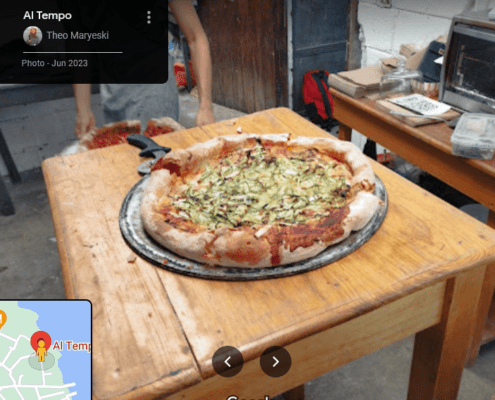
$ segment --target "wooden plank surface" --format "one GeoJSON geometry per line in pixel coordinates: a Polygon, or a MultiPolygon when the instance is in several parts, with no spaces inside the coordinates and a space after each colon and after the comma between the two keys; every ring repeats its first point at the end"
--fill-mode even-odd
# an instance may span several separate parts
{"type": "MultiPolygon", "coordinates": [[[[414,128],[406,125],[399,120],[376,109],[371,100],[357,100],[331,89],[334,100],[334,117],[349,128],[365,133],[366,136],[412,163],[491,209],[495,211],[495,159],[487,161],[462,158],[451,154],[450,136],[453,131],[443,123],[414,128]]],[[[341,139],[351,136],[341,129],[341,139]]]]}
{"type": "MultiPolygon", "coordinates": [[[[241,349],[246,360],[256,357],[268,346],[289,343],[304,335],[309,335],[337,324],[353,316],[366,312],[437,280],[445,279],[452,273],[478,264],[482,259],[495,257],[495,232],[378,164],[373,162],[375,170],[385,183],[390,199],[389,212],[381,228],[366,244],[351,255],[327,267],[301,275],[280,279],[251,282],[210,282],[167,273],[160,273],[199,364],[203,378],[213,375],[211,358],[215,350],[224,345],[231,345],[241,349]],[[456,216],[463,229],[452,229],[453,220],[456,216]]],[[[237,119],[236,124],[220,123],[202,128],[209,138],[219,134],[233,134],[240,125],[245,132],[288,132],[295,135],[312,136],[329,136],[329,134],[287,109],[280,108],[237,119]]]]}
{"type": "MultiPolygon", "coordinates": [[[[381,125],[389,125],[401,131],[403,131],[412,137],[418,139],[422,142],[428,144],[445,153],[450,154],[452,146],[450,140],[453,130],[443,123],[429,125],[418,128],[409,127],[404,125],[400,120],[377,109],[375,105],[375,101],[367,99],[355,99],[342,93],[335,89],[329,88],[335,102],[334,118],[359,131],[355,125],[354,121],[347,119],[347,113],[342,112],[350,107],[356,111],[362,111],[361,115],[367,115],[370,121],[378,120],[381,121],[381,125]]],[[[465,164],[473,167],[495,178],[495,158],[488,160],[465,159],[460,157],[451,156],[458,160],[458,164],[465,164]]],[[[362,133],[368,132],[363,125],[362,133]]]]}
{"type": "Polygon", "coordinates": [[[283,394],[283,399],[286,400],[305,400],[305,394],[304,385],[301,385],[283,394]]]}
{"type": "MultiPolygon", "coordinates": [[[[43,170],[55,227],[66,291],[68,298],[90,299],[93,306],[93,392],[96,399],[125,398],[126,393],[133,391],[142,395],[142,399],[154,398],[156,394],[180,389],[199,381],[199,374],[192,354],[156,269],[140,258],[131,263],[127,257],[134,255],[122,238],[118,223],[118,215],[123,199],[131,187],[140,178],[135,168],[139,163],[138,148],[125,145],[63,157],[52,158],[43,162],[43,170]]],[[[182,136],[177,135],[178,145],[182,136]]]]}
{"type": "Polygon", "coordinates": [[[288,104],[287,83],[287,31],[284,2],[273,0],[240,0],[236,1],[222,0],[204,1],[200,11],[200,17],[209,40],[213,66],[213,98],[214,102],[240,111],[251,112],[288,104]]]}
{"type": "Polygon", "coordinates": [[[477,268],[463,273],[451,279],[447,283],[445,299],[440,323],[417,334],[416,333],[410,377],[408,396],[408,400],[429,400],[456,399],[470,343],[473,333],[475,318],[473,311],[473,304],[477,304],[479,299],[484,276],[485,268],[477,268]]]}
{"type": "MultiPolygon", "coordinates": [[[[393,120],[391,116],[379,111],[376,106],[376,102],[364,99],[356,100],[336,90],[332,90],[335,101],[334,117],[340,121],[339,136],[340,140],[351,140],[352,128],[356,129],[389,149],[489,208],[488,226],[495,227],[495,159],[489,160],[476,160],[453,156],[451,152],[450,136],[454,131],[442,123],[415,129],[393,120]]],[[[492,297],[495,286],[495,265],[491,264],[487,268],[479,306],[477,313],[477,320],[472,341],[468,365],[473,365],[477,358],[480,345],[495,339],[495,303],[492,297]]]]}
{"type": "Polygon", "coordinates": [[[322,331],[314,335],[309,335],[284,347],[291,356],[291,367],[287,374],[275,380],[262,372],[259,357],[245,362],[241,371],[236,377],[226,379],[216,375],[202,381],[198,384],[168,398],[168,400],[182,400],[225,399],[234,393],[240,399],[260,399],[267,395],[271,398],[291,388],[299,387],[300,385],[363,356],[407,337],[420,330],[426,329],[440,322],[444,295],[446,284],[441,282],[386,305],[378,309],[350,320],[336,327],[322,331]]]}
{"type": "MultiPolygon", "coordinates": [[[[132,264],[128,260],[131,252],[121,237],[118,225],[118,213],[125,194],[140,177],[136,171],[139,150],[128,144],[71,156],[51,158],[42,164],[54,220],[67,294],[71,297],[89,299],[93,303],[94,391],[96,399],[131,398],[150,399],[160,394],[182,391],[213,375],[211,358],[215,350],[224,345],[233,345],[241,350],[246,361],[254,360],[270,345],[288,345],[362,315],[461,272],[495,259],[495,232],[374,162],[373,167],[385,184],[389,195],[389,211],[381,228],[363,247],[338,262],[312,272],[288,278],[251,282],[215,282],[182,276],[154,267],[138,257],[132,264]]],[[[329,136],[325,132],[289,110],[281,108],[258,113],[238,119],[156,137],[157,143],[179,149],[222,134],[234,134],[239,126],[246,132],[284,132],[306,136],[329,136]]]]}
{"type": "MultiPolygon", "coordinates": [[[[407,114],[403,115],[396,114],[392,116],[400,120],[410,126],[415,127],[431,124],[441,123],[441,121],[429,118],[423,118],[418,115],[413,117],[406,115],[414,115],[414,113],[407,109],[390,102],[386,100],[377,100],[375,104],[378,109],[388,114],[392,111],[398,113],[407,114]]],[[[461,114],[451,109],[443,114],[433,116],[436,117],[443,118],[444,120],[449,121],[460,116],[461,114]]]]}
{"type": "MultiPolygon", "coordinates": [[[[476,362],[479,352],[480,346],[495,339],[495,263],[491,263],[486,269],[483,287],[481,291],[480,300],[476,314],[477,316],[469,355],[467,363],[467,366],[472,366],[476,362]]],[[[490,209],[488,216],[487,225],[495,229],[495,212],[490,209]]]]}
{"type": "Polygon", "coordinates": [[[491,301],[489,310],[486,322],[483,331],[482,335],[481,344],[485,344],[494,340],[495,338],[495,296],[494,296],[491,301]]]}
{"type": "MultiPolygon", "coordinates": [[[[491,289],[491,301],[489,301],[490,306],[488,312],[486,323],[482,332],[481,345],[489,342],[495,340],[495,262],[487,267],[487,270],[485,278],[488,282],[486,286],[486,295],[489,300],[490,296],[489,294],[491,289]]],[[[488,216],[487,225],[495,229],[495,212],[490,209],[488,216]]]]}

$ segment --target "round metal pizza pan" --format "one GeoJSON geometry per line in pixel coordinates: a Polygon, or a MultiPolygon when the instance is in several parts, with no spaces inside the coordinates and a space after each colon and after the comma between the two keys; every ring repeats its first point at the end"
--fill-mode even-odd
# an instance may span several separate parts
{"type": "Polygon", "coordinates": [[[145,259],[157,266],[176,273],[199,278],[217,280],[231,280],[235,281],[269,279],[289,276],[316,269],[329,264],[348,255],[361,246],[378,230],[385,217],[388,206],[388,197],[383,183],[376,175],[375,195],[383,202],[379,210],[362,230],[353,233],[345,240],[329,247],[315,257],[295,263],[269,268],[249,268],[209,267],[178,255],[166,249],[152,239],[144,230],[140,214],[140,206],[143,190],[147,185],[149,174],[134,185],[125,198],[119,216],[120,229],[124,238],[133,251],[145,259]]]}

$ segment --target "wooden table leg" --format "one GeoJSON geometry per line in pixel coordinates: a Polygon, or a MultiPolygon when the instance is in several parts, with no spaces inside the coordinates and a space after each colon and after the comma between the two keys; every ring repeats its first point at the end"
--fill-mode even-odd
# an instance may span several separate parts
{"type": "Polygon", "coordinates": [[[15,209],[12,200],[9,195],[7,188],[4,182],[2,177],[0,175],[0,214],[7,216],[15,214],[15,209]]]}
{"type": "Polygon", "coordinates": [[[472,306],[478,304],[486,268],[474,268],[451,279],[447,282],[442,315],[440,323],[416,334],[408,393],[408,400],[425,400],[456,399],[474,328],[475,317],[472,306]]]}
{"type": "Polygon", "coordinates": [[[338,138],[341,140],[347,141],[351,141],[352,135],[352,128],[342,123],[340,123],[339,126],[339,131],[338,138]]]}
{"type": "Polygon", "coordinates": [[[284,400],[304,400],[305,397],[304,392],[304,385],[302,385],[283,393],[283,396],[284,400]]]}
{"type": "Polygon", "coordinates": [[[16,166],[5,139],[0,128],[0,154],[2,157],[12,180],[12,182],[16,183],[21,182],[21,177],[16,166]]]}
{"type": "MultiPolygon", "coordinates": [[[[495,339],[495,307],[493,303],[495,300],[495,264],[490,264],[487,268],[477,312],[476,313],[476,319],[474,333],[466,366],[471,366],[476,362],[479,352],[480,346],[488,341],[495,339]]],[[[495,211],[489,210],[487,225],[495,229],[495,211]]]]}

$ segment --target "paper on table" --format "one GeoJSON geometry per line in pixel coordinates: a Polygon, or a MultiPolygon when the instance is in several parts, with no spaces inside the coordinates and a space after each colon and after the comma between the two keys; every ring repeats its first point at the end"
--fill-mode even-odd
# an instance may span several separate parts
{"type": "Polygon", "coordinates": [[[417,94],[413,94],[408,96],[390,99],[388,101],[420,114],[425,115],[439,115],[444,113],[448,111],[451,107],[446,104],[433,100],[422,95],[417,94]]]}

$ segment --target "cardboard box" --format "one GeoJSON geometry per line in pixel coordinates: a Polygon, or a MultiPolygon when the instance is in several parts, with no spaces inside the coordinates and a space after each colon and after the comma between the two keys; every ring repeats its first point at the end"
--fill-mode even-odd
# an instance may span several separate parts
{"type": "Polygon", "coordinates": [[[333,87],[353,97],[357,98],[367,96],[374,93],[378,93],[380,89],[380,80],[382,75],[381,66],[376,65],[366,67],[350,71],[344,71],[337,74],[330,74],[327,82],[330,87],[333,87]]]}

